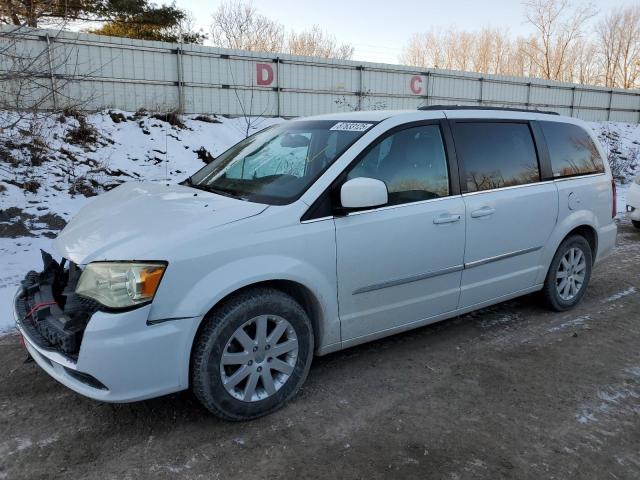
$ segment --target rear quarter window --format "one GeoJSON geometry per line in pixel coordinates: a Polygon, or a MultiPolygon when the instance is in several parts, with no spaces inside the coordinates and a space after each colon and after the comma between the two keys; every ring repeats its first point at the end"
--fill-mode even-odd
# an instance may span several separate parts
{"type": "Polygon", "coordinates": [[[559,178],[590,174],[605,173],[604,164],[596,146],[589,134],[577,125],[557,122],[539,122],[548,146],[554,178],[559,178]]]}

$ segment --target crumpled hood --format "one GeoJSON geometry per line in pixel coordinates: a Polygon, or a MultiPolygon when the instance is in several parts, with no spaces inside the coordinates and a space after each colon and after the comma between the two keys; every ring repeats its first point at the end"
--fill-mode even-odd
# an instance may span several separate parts
{"type": "Polygon", "coordinates": [[[78,213],[57,237],[53,244],[55,250],[62,256],[78,264],[99,260],[165,260],[173,247],[190,235],[196,235],[210,229],[256,215],[265,210],[268,206],[209,193],[186,186],[145,182],[124,184],[98,197],[78,213]]]}

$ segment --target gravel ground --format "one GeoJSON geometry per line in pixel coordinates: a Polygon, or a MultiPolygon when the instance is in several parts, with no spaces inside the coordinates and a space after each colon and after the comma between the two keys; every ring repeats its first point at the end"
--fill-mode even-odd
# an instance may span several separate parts
{"type": "Polygon", "coordinates": [[[266,418],[243,424],[224,423],[211,416],[186,392],[150,401],[124,405],[104,404],[85,399],[58,384],[32,363],[23,364],[25,353],[14,334],[0,339],[0,479],[72,478],[77,479],[321,478],[536,479],[640,479],[640,232],[624,222],[620,228],[617,252],[595,271],[587,295],[575,310],[560,314],[544,310],[535,294],[431,326],[316,359],[304,389],[288,407],[266,418]]]}

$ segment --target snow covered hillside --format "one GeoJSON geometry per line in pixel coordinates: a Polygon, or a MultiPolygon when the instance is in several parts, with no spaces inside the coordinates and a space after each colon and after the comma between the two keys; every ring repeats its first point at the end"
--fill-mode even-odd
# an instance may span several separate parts
{"type": "Polygon", "coordinates": [[[192,116],[154,115],[144,112],[135,113],[111,110],[85,116],[72,113],[57,115],[31,115],[21,118],[10,112],[0,112],[0,126],[12,125],[0,131],[0,333],[13,327],[11,304],[16,288],[28,270],[41,266],[40,249],[48,250],[50,241],[74,214],[96,195],[123,182],[146,180],[181,181],[231,146],[244,138],[248,129],[251,133],[283,120],[274,118],[234,119],[211,116],[192,116]]]}
{"type": "MultiPolygon", "coordinates": [[[[13,325],[11,310],[12,297],[18,284],[28,270],[40,266],[39,248],[48,249],[50,241],[72,216],[94,196],[122,182],[145,180],[179,181],[203,166],[246,135],[247,129],[252,133],[282,119],[246,119],[200,116],[153,115],[145,112],[134,113],[110,110],[84,116],[71,112],[60,115],[30,115],[20,119],[15,113],[0,112],[0,125],[12,125],[0,131],[0,332],[10,330],[13,325]]],[[[591,125],[597,132],[615,165],[620,184],[618,208],[622,213],[627,184],[639,166],[640,128],[636,124],[596,123],[591,125]]]]}
{"type": "Polygon", "coordinates": [[[634,177],[640,174],[640,126],[636,124],[609,122],[592,122],[591,126],[596,133],[608,156],[609,163],[618,186],[617,190],[618,194],[617,201],[618,217],[624,217],[626,206],[626,193],[634,177]]]}

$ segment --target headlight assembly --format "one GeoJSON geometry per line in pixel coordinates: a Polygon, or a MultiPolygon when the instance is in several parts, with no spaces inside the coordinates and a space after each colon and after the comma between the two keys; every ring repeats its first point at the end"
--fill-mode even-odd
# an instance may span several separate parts
{"type": "Polygon", "coordinates": [[[153,299],[166,268],[166,263],[140,262],[95,262],[87,265],[83,271],[76,287],[76,294],[91,298],[108,308],[121,309],[149,302],[153,299]]]}

